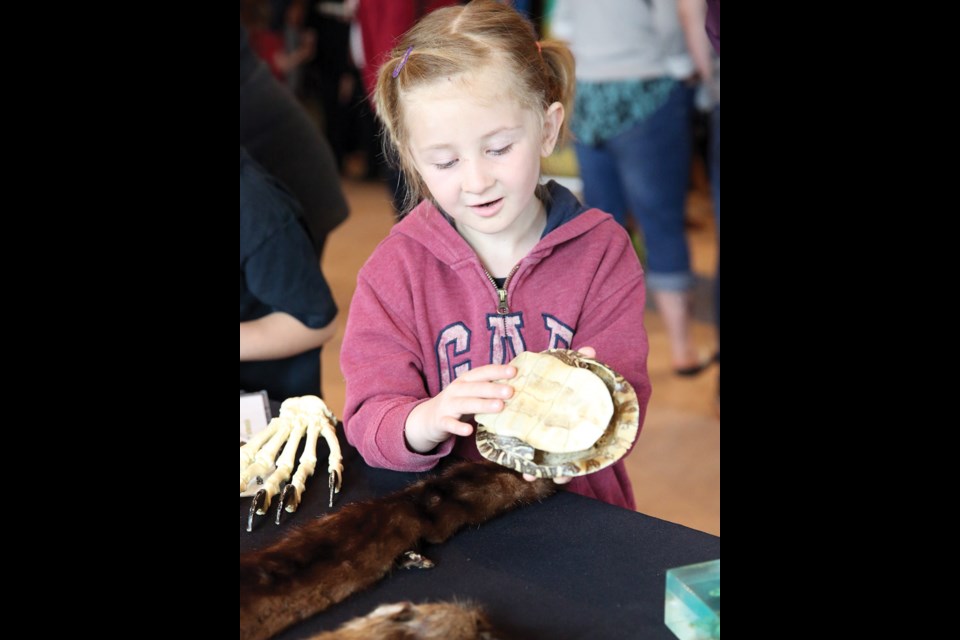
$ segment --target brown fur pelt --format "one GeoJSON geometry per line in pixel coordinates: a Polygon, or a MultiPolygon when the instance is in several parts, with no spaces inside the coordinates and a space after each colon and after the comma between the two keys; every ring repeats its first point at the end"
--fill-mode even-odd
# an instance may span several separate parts
{"type": "Polygon", "coordinates": [[[380,580],[389,572],[397,558],[423,541],[435,544],[446,540],[465,525],[475,526],[516,507],[538,501],[554,493],[556,486],[552,480],[525,481],[518,473],[493,463],[464,462],[454,464],[440,475],[423,480],[391,495],[365,502],[349,504],[336,513],[319,519],[289,534],[273,546],[240,556],[240,640],[262,640],[337,603],[380,580]]]}
{"type": "Polygon", "coordinates": [[[382,605],[366,616],[351,620],[334,631],[312,636],[310,640],[498,640],[495,631],[481,610],[474,606],[445,603],[415,605],[409,602],[382,605]]]}

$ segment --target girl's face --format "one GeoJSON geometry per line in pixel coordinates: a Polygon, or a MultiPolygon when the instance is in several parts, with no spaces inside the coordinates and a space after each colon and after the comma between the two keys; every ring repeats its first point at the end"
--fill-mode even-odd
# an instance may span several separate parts
{"type": "Polygon", "coordinates": [[[534,193],[539,180],[541,158],[552,152],[563,120],[563,107],[557,102],[546,111],[542,129],[535,113],[522,107],[504,88],[512,85],[497,69],[480,73],[441,80],[418,88],[405,96],[405,122],[409,136],[409,148],[416,167],[432,196],[442,210],[455,219],[459,232],[495,235],[527,227],[541,209],[534,193]]]}

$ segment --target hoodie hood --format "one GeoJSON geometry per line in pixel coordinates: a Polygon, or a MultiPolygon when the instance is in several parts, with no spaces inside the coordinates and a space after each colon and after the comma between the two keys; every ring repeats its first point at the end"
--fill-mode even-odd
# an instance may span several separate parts
{"type": "Polygon", "coordinates": [[[547,202],[548,212],[548,220],[542,238],[546,237],[552,232],[581,214],[589,210],[589,208],[580,203],[573,193],[555,181],[551,180],[545,185],[549,198],[547,202]]]}

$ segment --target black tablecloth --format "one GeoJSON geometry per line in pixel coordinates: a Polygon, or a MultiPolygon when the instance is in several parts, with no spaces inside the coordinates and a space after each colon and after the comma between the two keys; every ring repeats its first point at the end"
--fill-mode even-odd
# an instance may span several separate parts
{"type": "MultiPolygon", "coordinates": [[[[496,628],[511,638],[590,639],[645,638],[675,639],[663,623],[665,574],[671,568],[720,558],[720,538],[563,491],[541,503],[524,507],[474,529],[463,530],[442,545],[422,547],[422,553],[437,564],[429,571],[397,570],[367,591],[361,592],[277,636],[284,639],[301,638],[336,627],[354,617],[366,615],[382,603],[405,602],[471,601],[482,606],[496,628]]],[[[240,553],[270,545],[292,527],[337,510],[341,505],[394,492],[426,476],[369,468],[345,440],[341,429],[339,434],[345,457],[343,489],[332,510],[327,508],[326,447],[319,443],[317,473],[308,483],[303,502],[297,514],[284,514],[282,526],[273,524],[274,510],[257,520],[253,533],[245,532],[250,499],[240,499],[240,553]]]]}

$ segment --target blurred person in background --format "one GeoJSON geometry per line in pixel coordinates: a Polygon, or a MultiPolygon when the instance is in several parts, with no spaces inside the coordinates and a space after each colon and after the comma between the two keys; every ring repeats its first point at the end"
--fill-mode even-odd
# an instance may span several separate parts
{"type": "Polygon", "coordinates": [[[592,2],[557,0],[551,17],[552,35],[569,43],[576,59],[577,95],[571,123],[586,205],[612,213],[623,226],[631,213],[643,235],[647,256],[647,282],[669,338],[674,373],[683,376],[699,375],[709,364],[696,349],[691,332],[693,276],[685,230],[686,198],[690,182],[692,154],[692,116],[695,70],[684,40],[675,0],[596,0],[592,2]]]}
{"type": "Polygon", "coordinates": [[[244,27],[240,24],[240,145],[272,176],[281,182],[295,197],[301,206],[314,249],[321,260],[327,235],[347,217],[349,209],[342,190],[335,160],[327,142],[288,88],[280,84],[267,67],[252,51],[244,27]]]}
{"type": "Polygon", "coordinates": [[[250,391],[267,390],[269,397],[281,401],[289,397],[305,395],[321,395],[320,352],[322,345],[334,335],[337,308],[327,283],[320,269],[317,256],[304,224],[299,204],[279,183],[262,169],[241,147],[240,160],[240,389],[250,391]]]}

